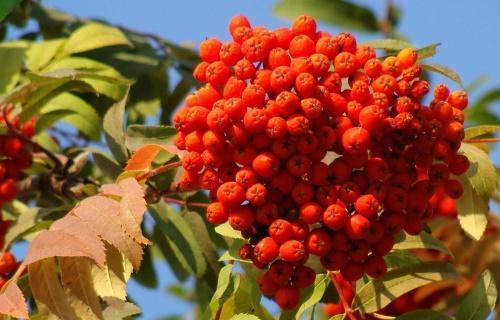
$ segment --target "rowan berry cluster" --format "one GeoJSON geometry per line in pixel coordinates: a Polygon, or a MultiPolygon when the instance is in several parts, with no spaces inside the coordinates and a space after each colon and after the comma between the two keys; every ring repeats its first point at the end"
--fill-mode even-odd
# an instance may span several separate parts
{"type": "MultiPolygon", "coordinates": [[[[3,219],[3,215],[1,209],[4,203],[11,201],[17,196],[17,182],[20,178],[22,174],[22,170],[27,169],[32,164],[32,154],[25,143],[13,133],[11,129],[15,130],[26,137],[32,137],[34,133],[35,124],[34,120],[21,124],[16,117],[11,116],[11,108],[7,107],[5,114],[7,119],[3,116],[3,109],[0,118],[0,125],[4,134],[0,135],[0,248],[4,247],[5,235],[10,226],[11,221],[3,219]]],[[[2,287],[11,274],[15,272],[19,264],[12,253],[5,251],[0,257],[0,288],[2,287]]]]}
{"type": "Polygon", "coordinates": [[[374,49],[365,45],[358,45],[354,36],[345,32],[335,35],[316,30],[316,22],[309,16],[299,16],[291,27],[271,31],[263,27],[251,27],[246,17],[238,16],[230,21],[229,28],[233,41],[223,43],[213,38],[203,41],[200,47],[201,62],[194,70],[194,77],[204,85],[186,99],[185,105],[174,115],[173,122],[178,131],[175,141],[177,148],[188,151],[182,159],[184,171],[178,185],[185,189],[203,188],[210,191],[212,201],[207,210],[207,221],[216,224],[227,223],[250,241],[239,250],[241,258],[251,260],[257,268],[265,269],[259,280],[262,293],[273,296],[282,309],[293,309],[299,301],[300,289],[314,283],[315,271],[304,265],[310,255],[319,256],[324,269],[340,272],[346,281],[353,281],[367,274],[372,277],[382,277],[387,268],[383,258],[394,246],[394,235],[404,229],[409,234],[419,234],[426,220],[433,216],[433,207],[428,202],[439,189],[455,200],[462,195],[462,185],[450,175],[462,175],[470,166],[467,158],[457,153],[464,135],[463,126],[467,95],[464,91],[451,92],[443,83],[434,89],[432,101],[426,106],[422,100],[430,90],[429,84],[422,78],[417,52],[408,47],[394,56],[378,59],[374,49]]]}

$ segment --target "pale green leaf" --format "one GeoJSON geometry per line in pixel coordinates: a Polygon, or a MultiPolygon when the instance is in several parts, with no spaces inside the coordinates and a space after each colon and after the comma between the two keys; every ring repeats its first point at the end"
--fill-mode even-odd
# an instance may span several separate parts
{"type": "Polygon", "coordinates": [[[228,223],[224,223],[215,227],[215,231],[219,234],[225,237],[236,239],[245,239],[241,236],[241,232],[234,230],[228,223]]]}
{"type": "Polygon", "coordinates": [[[488,155],[483,151],[474,145],[466,143],[462,143],[460,150],[462,154],[466,155],[470,162],[470,167],[466,174],[458,178],[462,183],[464,190],[462,197],[457,200],[457,208],[459,221],[463,229],[468,235],[477,240],[480,239],[486,228],[487,223],[488,203],[496,187],[496,180],[491,177],[495,177],[495,169],[488,155]]]}
{"type": "Polygon", "coordinates": [[[251,314],[240,313],[231,317],[230,320],[260,320],[260,318],[256,316],[251,314]]]}
{"type": "Polygon", "coordinates": [[[500,126],[496,125],[480,125],[471,127],[465,129],[465,139],[469,139],[488,134],[496,133],[500,133],[500,126]]]}
{"type": "Polygon", "coordinates": [[[372,40],[361,43],[363,45],[367,45],[372,47],[376,49],[382,49],[392,51],[398,51],[402,50],[406,48],[415,48],[412,44],[406,41],[398,39],[379,39],[375,40],[372,40]]]}
{"type": "Polygon", "coordinates": [[[132,47],[131,43],[119,29],[106,25],[94,23],[84,25],[71,34],[65,46],[65,51],[69,54],[84,52],[104,47],[122,45],[132,47]]]}
{"type": "Polygon", "coordinates": [[[51,39],[49,40],[45,40],[41,42],[32,43],[26,53],[26,65],[30,71],[40,71],[50,63],[61,51],[67,39],[51,39]]]}
{"type": "Polygon", "coordinates": [[[210,302],[208,307],[203,314],[202,319],[210,319],[214,313],[218,310],[220,306],[224,304],[226,300],[230,297],[234,289],[231,285],[232,281],[232,277],[231,276],[233,265],[227,265],[222,268],[219,274],[217,284],[217,288],[210,302]]]}
{"type": "Polygon", "coordinates": [[[414,265],[410,265],[388,271],[384,277],[372,280],[357,291],[357,294],[353,303],[353,307],[367,313],[371,313],[381,309],[387,305],[396,298],[414,289],[427,284],[433,283],[447,279],[457,279],[458,275],[453,266],[447,262],[439,261],[431,261],[429,262],[424,262],[414,265]]]}
{"type": "Polygon", "coordinates": [[[427,64],[421,64],[422,68],[429,71],[438,73],[454,81],[458,84],[464,89],[464,85],[459,74],[450,68],[443,65],[437,64],[425,63],[427,64]]]}
{"type": "Polygon", "coordinates": [[[456,320],[481,320],[486,319],[494,307],[498,297],[497,289],[495,285],[495,280],[487,269],[482,275],[475,287],[466,295],[456,315],[456,320]]]}
{"type": "Polygon", "coordinates": [[[428,233],[424,232],[418,235],[411,235],[404,233],[400,233],[396,239],[396,243],[393,248],[397,250],[418,249],[431,249],[440,251],[445,253],[453,257],[453,255],[449,249],[440,241],[428,233]]]}
{"type": "Polygon", "coordinates": [[[316,277],[315,283],[313,284],[313,288],[311,292],[304,297],[301,301],[302,302],[299,307],[295,316],[295,319],[300,319],[304,312],[309,308],[315,305],[321,300],[330,281],[330,277],[326,274],[317,274],[316,277]]]}
{"type": "Polygon", "coordinates": [[[435,43],[418,49],[416,51],[418,55],[418,60],[423,60],[431,57],[435,55],[437,51],[437,47],[441,44],[439,43],[435,43]]]}

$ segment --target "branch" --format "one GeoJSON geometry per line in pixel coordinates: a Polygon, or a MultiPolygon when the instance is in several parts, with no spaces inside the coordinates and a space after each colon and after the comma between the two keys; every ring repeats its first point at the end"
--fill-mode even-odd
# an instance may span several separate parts
{"type": "Polygon", "coordinates": [[[69,199],[81,200],[89,196],[89,190],[88,185],[94,185],[96,188],[96,193],[98,193],[99,186],[96,184],[82,179],[64,176],[56,173],[41,173],[43,174],[32,175],[22,180],[17,183],[18,190],[18,194],[20,198],[26,197],[38,191],[42,190],[46,192],[51,192],[69,199]]]}
{"type": "Polygon", "coordinates": [[[208,207],[208,203],[190,202],[186,202],[188,201],[173,198],[167,197],[163,197],[163,200],[166,202],[176,204],[183,206],[190,207],[195,207],[204,208],[208,207]]]}
{"type": "Polygon", "coordinates": [[[392,24],[390,20],[391,9],[392,5],[392,0],[386,0],[385,11],[385,17],[381,22],[381,28],[385,38],[389,38],[389,36],[392,30],[392,24]]]}
{"type": "Polygon", "coordinates": [[[335,277],[336,276],[330,276],[331,280],[334,285],[339,296],[339,300],[340,300],[344,308],[345,315],[350,319],[353,320],[357,320],[355,316],[352,313],[352,311],[343,294],[342,288],[340,286],[335,277]]]}
{"type": "Polygon", "coordinates": [[[173,168],[180,167],[182,164],[181,160],[176,162],[170,163],[160,166],[142,174],[138,175],[136,178],[137,181],[148,179],[156,175],[160,174],[169,170],[173,168]]]}

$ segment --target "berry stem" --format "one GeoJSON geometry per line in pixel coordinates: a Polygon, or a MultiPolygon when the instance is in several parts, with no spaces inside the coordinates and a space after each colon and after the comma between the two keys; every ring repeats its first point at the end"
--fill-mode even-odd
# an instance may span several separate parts
{"type": "Polygon", "coordinates": [[[166,202],[176,204],[183,206],[190,207],[194,207],[205,208],[210,204],[206,203],[192,202],[188,202],[184,200],[167,197],[163,197],[163,200],[166,202]]]}
{"type": "Polygon", "coordinates": [[[464,139],[463,142],[470,143],[495,143],[500,142],[500,138],[482,138],[474,139],[476,138],[473,138],[469,139],[464,139]]]}
{"type": "Polygon", "coordinates": [[[57,171],[64,167],[61,161],[57,156],[47,149],[41,145],[27,137],[22,133],[17,130],[10,122],[8,118],[7,111],[9,104],[1,106],[2,111],[2,115],[7,126],[9,130],[14,136],[18,138],[24,142],[29,144],[45,153],[54,163],[56,170],[57,171]]]}
{"type": "Polygon", "coordinates": [[[137,181],[148,179],[152,177],[160,174],[169,170],[173,168],[180,167],[182,164],[181,160],[176,162],[170,163],[162,165],[149,171],[139,175],[136,178],[137,181]]]}
{"type": "Polygon", "coordinates": [[[356,320],[356,318],[352,313],[352,311],[343,294],[343,293],[342,289],[334,276],[330,277],[332,282],[334,285],[337,292],[338,292],[339,298],[344,308],[345,313],[346,317],[347,317],[352,320],[356,320]]]}

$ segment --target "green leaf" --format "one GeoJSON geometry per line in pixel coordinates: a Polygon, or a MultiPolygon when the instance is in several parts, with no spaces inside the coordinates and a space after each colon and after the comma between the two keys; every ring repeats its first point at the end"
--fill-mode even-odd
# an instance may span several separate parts
{"type": "Polygon", "coordinates": [[[500,88],[494,88],[483,95],[472,105],[466,109],[466,119],[472,122],[481,124],[482,123],[486,123],[491,124],[500,125],[500,117],[491,110],[492,105],[500,101],[500,88]]]}
{"type": "Polygon", "coordinates": [[[106,140],[112,154],[117,159],[119,163],[124,163],[128,160],[128,155],[127,150],[125,144],[125,134],[124,130],[125,120],[125,107],[128,98],[128,94],[126,94],[123,99],[113,104],[110,108],[106,113],[104,117],[103,126],[106,140]]]}
{"type": "Polygon", "coordinates": [[[67,39],[51,39],[49,40],[45,40],[41,42],[32,43],[26,53],[26,64],[29,70],[34,71],[40,71],[45,67],[61,52],[64,45],[67,39]]]}
{"type": "Polygon", "coordinates": [[[113,180],[115,180],[121,173],[123,171],[120,165],[106,155],[99,151],[93,150],[92,153],[92,157],[95,163],[99,168],[102,172],[104,174],[113,180]]]}
{"type": "Polygon", "coordinates": [[[178,280],[182,282],[188,278],[190,273],[187,267],[183,266],[188,264],[183,260],[182,263],[176,258],[177,251],[171,247],[165,236],[161,231],[159,227],[156,225],[153,232],[152,238],[153,244],[161,253],[169,266],[178,280]]]}
{"type": "Polygon", "coordinates": [[[21,1],[22,0],[2,0],[0,3],[0,21],[3,21],[17,6],[21,1]]]}
{"type": "Polygon", "coordinates": [[[496,187],[496,180],[491,178],[496,176],[495,169],[490,159],[486,153],[474,145],[466,143],[462,143],[460,150],[470,161],[470,166],[466,174],[458,178],[462,183],[464,190],[462,197],[457,200],[457,207],[459,222],[465,232],[474,239],[479,240],[484,232],[487,224],[488,204],[489,200],[493,193],[496,187]]]}
{"type": "Polygon", "coordinates": [[[131,47],[133,47],[131,43],[119,29],[102,24],[90,23],[81,27],[71,34],[66,44],[64,49],[67,54],[71,54],[83,52],[109,46],[125,45],[131,47]]]}
{"type": "Polygon", "coordinates": [[[376,49],[382,49],[392,51],[398,51],[402,50],[406,48],[415,48],[412,44],[406,41],[397,39],[377,39],[379,40],[374,40],[363,42],[362,45],[367,45],[372,47],[376,49]]]}
{"type": "MultiPolygon", "coordinates": [[[[81,131],[86,136],[95,140],[99,140],[102,128],[102,122],[100,117],[93,107],[84,100],[75,95],[67,92],[64,92],[51,99],[41,108],[40,112],[42,116],[46,114],[51,114],[55,115],[52,117],[54,121],[63,121],[71,124],[81,131]],[[55,116],[59,111],[59,117],[55,116]]],[[[37,121],[37,128],[42,129],[42,130],[48,127],[53,123],[47,123],[47,125],[40,125],[37,121]]]]}
{"type": "Polygon", "coordinates": [[[412,265],[417,264],[421,262],[421,260],[410,252],[406,250],[395,250],[393,249],[390,253],[383,257],[388,267],[389,268],[400,267],[408,265],[412,265]]]}
{"type": "Polygon", "coordinates": [[[166,237],[168,242],[172,249],[176,257],[183,266],[185,268],[198,277],[201,277],[206,271],[207,265],[199,245],[196,240],[196,236],[182,217],[169,206],[163,203],[159,203],[153,206],[150,206],[150,212],[157,225],[161,231],[166,237]]]}
{"type": "MultiPolygon", "coordinates": [[[[0,95],[9,91],[14,88],[19,79],[22,64],[25,54],[27,47],[27,43],[18,41],[16,42],[8,42],[0,44],[0,95]]],[[[1,15],[1,5],[0,3],[0,17],[1,15]]]]}
{"type": "Polygon", "coordinates": [[[437,51],[437,47],[441,44],[439,43],[435,43],[421,48],[417,50],[416,51],[418,55],[418,60],[420,61],[426,59],[435,55],[437,51]]]}
{"type": "Polygon", "coordinates": [[[210,237],[206,224],[204,220],[199,213],[192,211],[185,211],[181,214],[184,220],[196,236],[195,239],[201,249],[206,261],[209,268],[205,277],[208,284],[215,288],[215,277],[219,272],[223,265],[218,261],[218,254],[217,249],[214,244],[210,237]]]}
{"type": "Polygon", "coordinates": [[[176,132],[175,128],[168,126],[139,125],[129,125],[127,129],[127,133],[125,142],[128,149],[132,151],[136,150],[140,147],[146,144],[171,145],[169,142],[175,134],[176,132]]]}
{"type": "Polygon", "coordinates": [[[299,307],[295,316],[295,319],[299,320],[305,311],[316,304],[321,300],[330,281],[330,277],[326,274],[317,274],[315,281],[312,291],[304,297],[305,298],[300,300],[303,301],[299,307]]]}
{"type": "Polygon", "coordinates": [[[96,92],[107,96],[114,100],[119,100],[123,98],[129,88],[128,87],[131,83],[131,81],[123,77],[118,71],[107,65],[91,59],[80,57],[68,57],[50,64],[44,71],[45,72],[55,71],[63,69],[73,69],[78,71],[82,76],[77,79],[89,85],[96,92]]]}
{"type": "Polygon", "coordinates": [[[228,249],[219,259],[219,261],[227,261],[231,260],[238,261],[242,263],[250,263],[252,262],[248,260],[244,260],[239,257],[239,251],[242,246],[247,242],[246,240],[238,239],[234,239],[230,245],[228,249]]]}
{"type": "Polygon", "coordinates": [[[144,286],[148,288],[153,288],[153,289],[158,287],[158,279],[156,269],[153,264],[153,260],[150,245],[144,249],[143,261],[142,259],[140,270],[139,268],[138,272],[133,274],[133,278],[139,283],[144,286]]]}
{"type": "Polygon", "coordinates": [[[74,115],[74,112],[70,110],[56,110],[52,111],[46,112],[45,113],[40,115],[40,116],[36,122],[36,126],[35,131],[37,134],[41,132],[50,127],[59,120],[64,117],[74,115]]]}
{"type": "Polygon", "coordinates": [[[427,284],[448,279],[457,279],[458,275],[453,266],[447,262],[439,261],[430,261],[406,266],[388,271],[385,276],[380,279],[372,280],[362,287],[358,292],[353,303],[353,307],[360,310],[365,313],[371,313],[381,309],[387,305],[396,298],[414,289],[427,284]]]}
{"type": "Polygon", "coordinates": [[[422,68],[429,71],[433,72],[438,73],[454,81],[458,84],[464,89],[464,85],[459,74],[450,68],[443,65],[437,64],[425,63],[427,64],[421,64],[422,68]]]}
{"type": "Polygon", "coordinates": [[[256,316],[251,314],[240,313],[231,317],[230,320],[260,320],[260,318],[256,316]]]}
{"type": "Polygon", "coordinates": [[[224,223],[224,224],[219,225],[214,228],[217,233],[225,237],[231,238],[234,239],[240,239],[244,240],[244,239],[241,234],[241,232],[234,230],[228,223],[224,223]]]}
{"type": "Polygon", "coordinates": [[[328,320],[343,320],[344,318],[344,314],[338,314],[336,315],[335,315],[329,318],[328,320]]]}
{"type": "Polygon", "coordinates": [[[465,129],[465,139],[469,139],[488,134],[496,133],[500,133],[500,126],[496,125],[480,125],[471,127],[465,129]]]}
{"type": "Polygon", "coordinates": [[[495,280],[489,271],[485,270],[475,287],[466,295],[456,315],[456,320],[479,320],[486,319],[494,307],[498,296],[497,293],[497,289],[495,285],[495,280]]]}
{"type": "Polygon", "coordinates": [[[430,234],[424,232],[418,235],[413,236],[403,232],[398,235],[396,242],[397,242],[392,249],[402,250],[413,249],[431,249],[440,251],[445,253],[453,257],[453,255],[449,249],[440,241],[434,237],[430,234]]]}
{"type": "Polygon", "coordinates": [[[231,295],[233,291],[233,288],[230,284],[232,283],[232,279],[231,275],[233,266],[229,264],[222,268],[219,274],[217,284],[217,288],[210,302],[208,307],[203,314],[202,319],[210,319],[213,315],[224,303],[231,295]]]}
{"type": "Polygon", "coordinates": [[[423,319],[428,320],[453,320],[453,318],[438,312],[431,309],[428,309],[424,310],[417,310],[406,313],[397,317],[396,320],[419,320],[423,319]]]}
{"type": "Polygon", "coordinates": [[[379,26],[375,14],[368,8],[348,1],[340,0],[282,0],[274,6],[274,13],[281,17],[293,19],[300,15],[307,14],[312,16],[320,21],[329,23],[336,26],[339,26],[361,31],[370,32],[375,32],[379,31],[379,26]]]}

